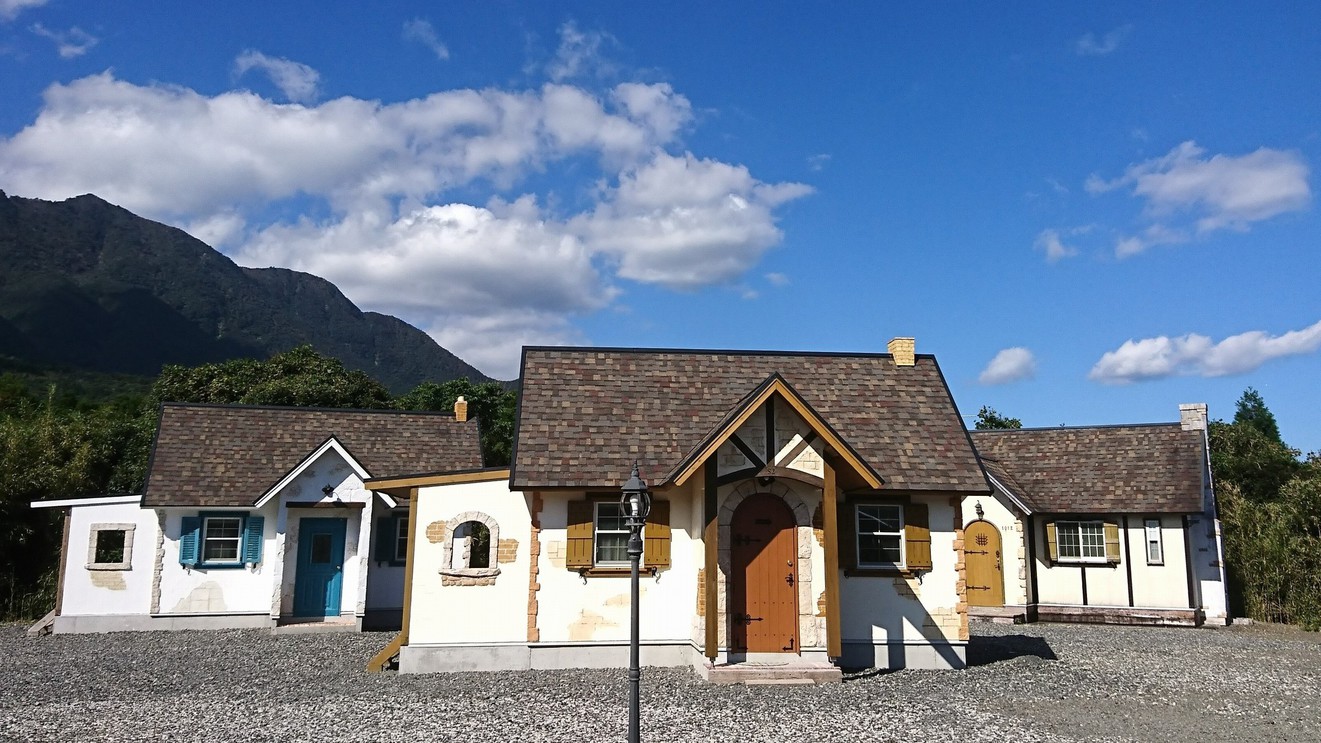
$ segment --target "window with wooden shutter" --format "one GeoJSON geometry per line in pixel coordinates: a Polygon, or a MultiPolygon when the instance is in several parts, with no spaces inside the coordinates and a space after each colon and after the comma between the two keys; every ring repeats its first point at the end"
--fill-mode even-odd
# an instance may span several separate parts
{"type": "Polygon", "coordinates": [[[857,569],[856,534],[856,505],[841,500],[837,514],[837,537],[840,567],[846,574],[857,569]]]}
{"type": "Polygon", "coordinates": [[[651,503],[651,511],[645,524],[643,566],[654,569],[669,569],[671,562],[670,501],[656,500],[651,503]]]}
{"type": "Polygon", "coordinates": [[[388,563],[393,561],[394,555],[394,517],[386,516],[375,519],[376,540],[374,554],[374,560],[379,563],[388,563]]]}
{"type": "Polygon", "coordinates": [[[1057,532],[1057,528],[1054,522],[1045,523],[1047,550],[1050,562],[1053,563],[1059,560],[1059,556],[1057,532]]]}
{"type": "Polygon", "coordinates": [[[566,558],[566,568],[576,571],[589,569],[593,566],[594,518],[594,502],[585,500],[568,501],[568,512],[566,558]]]}
{"type": "Polygon", "coordinates": [[[904,507],[905,531],[905,567],[910,570],[932,570],[931,539],[927,504],[911,503],[904,507]]]}
{"type": "Polygon", "coordinates": [[[1078,564],[1085,563],[1107,563],[1116,564],[1120,562],[1120,540],[1118,524],[1096,520],[1061,520],[1046,525],[1048,548],[1053,562],[1078,564]]]}

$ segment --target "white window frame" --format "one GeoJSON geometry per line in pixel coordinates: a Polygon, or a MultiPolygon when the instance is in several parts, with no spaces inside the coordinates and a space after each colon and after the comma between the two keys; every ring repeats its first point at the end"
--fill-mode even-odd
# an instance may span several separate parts
{"type": "Polygon", "coordinates": [[[1164,565],[1163,537],[1161,523],[1158,518],[1146,518],[1144,522],[1144,541],[1148,565],[1159,566],[1164,565]]]}
{"type": "Polygon", "coordinates": [[[198,566],[223,566],[242,565],[246,516],[239,514],[214,514],[203,517],[200,532],[198,562],[198,566]],[[208,558],[207,546],[210,541],[234,542],[235,546],[235,556],[233,560],[221,559],[212,560],[208,558]],[[209,537],[212,521],[234,520],[239,523],[236,537],[209,537]]]}
{"type": "Polygon", "coordinates": [[[905,510],[903,504],[887,503],[859,503],[854,506],[853,513],[855,532],[855,555],[858,569],[905,569],[907,552],[905,510]],[[899,548],[899,561],[894,563],[888,562],[874,563],[864,562],[862,558],[863,551],[861,541],[863,536],[874,536],[878,537],[897,536],[899,548]],[[897,531],[864,531],[862,527],[862,512],[864,508],[877,508],[894,509],[898,515],[898,526],[897,531]]]}
{"type": "Polygon", "coordinates": [[[131,523],[93,523],[89,530],[89,543],[86,564],[87,570],[131,570],[132,550],[136,525],[131,523]],[[122,559],[117,562],[98,562],[97,557],[97,545],[100,532],[124,531],[124,542],[122,559]]]}
{"type": "Polygon", "coordinates": [[[393,561],[401,564],[406,561],[408,552],[409,520],[411,515],[407,510],[399,514],[396,514],[392,520],[395,530],[393,537],[394,548],[393,561]]]}
{"type": "Polygon", "coordinates": [[[1056,532],[1056,550],[1058,562],[1087,563],[1104,563],[1108,562],[1105,534],[1105,522],[1098,520],[1069,520],[1055,522],[1056,532]],[[1065,542],[1063,536],[1070,527],[1075,534],[1078,550],[1078,555],[1066,555],[1064,551],[1065,542]],[[1086,545],[1083,540],[1082,530],[1084,526],[1097,529],[1099,534],[1099,542],[1093,545],[1086,545]],[[1099,547],[1099,555],[1086,555],[1086,546],[1099,547]]]}
{"type": "Polygon", "coordinates": [[[629,566],[630,562],[627,557],[621,561],[603,561],[598,558],[598,538],[600,534],[624,534],[626,538],[630,535],[630,530],[626,527],[621,530],[604,530],[600,528],[601,507],[606,506],[620,509],[620,519],[624,518],[622,503],[615,501],[605,500],[593,502],[593,546],[592,557],[594,566],[607,567],[618,567],[629,566]]]}

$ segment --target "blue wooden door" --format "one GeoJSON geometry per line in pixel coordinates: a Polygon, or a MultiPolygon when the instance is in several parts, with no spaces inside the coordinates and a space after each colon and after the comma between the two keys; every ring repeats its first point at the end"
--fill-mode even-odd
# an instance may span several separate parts
{"type": "Polygon", "coordinates": [[[340,612],[346,529],[346,518],[302,518],[299,525],[297,570],[295,581],[294,614],[300,617],[338,616],[340,612]]]}

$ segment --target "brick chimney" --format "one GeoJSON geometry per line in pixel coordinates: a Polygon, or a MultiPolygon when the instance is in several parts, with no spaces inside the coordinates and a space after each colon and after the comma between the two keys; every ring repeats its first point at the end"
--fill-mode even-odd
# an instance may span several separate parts
{"type": "Polygon", "coordinates": [[[915,366],[915,339],[911,337],[897,337],[890,340],[887,345],[888,352],[892,355],[896,366],[915,366]]]}
{"type": "Polygon", "coordinates": [[[456,400],[454,406],[454,414],[457,422],[466,422],[468,419],[468,404],[466,400],[463,396],[459,396],[456,400]]]}
{"type": "Polygon", "coordinates": [[[1208,409],[1206,403],[1179,404],[1181,426],[1183,430],[1208,430],[1208,409]]]}

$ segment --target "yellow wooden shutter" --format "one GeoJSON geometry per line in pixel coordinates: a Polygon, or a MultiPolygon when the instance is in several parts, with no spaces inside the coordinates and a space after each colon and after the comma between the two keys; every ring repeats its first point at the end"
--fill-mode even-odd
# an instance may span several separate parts
{"type": "Polygon", "coordinates": [[[566,567],[571,570],[579,570],[593,567],[594,519],[594,504],[587,500],[568,501],[567,545],[566,550],[566,567]]]}
{"type": "Polygon", "coordinates": [[[905,532],[905,563],[908,570],[932,570],[931,542],[928,508],[927,504],[911,503],[904,506],[905,532]]]}
{"type": "Polygon", "coordinates": [[[839,564],[841,569],[846,572],[857,568],[856,545],[856,505],[841,498],[838,505],[837,517],[839,564]]]}
{"type": "Polygon", "coordinates": [[[1048,558],[1051,563],[1055,562],[1059,560],[1056,526],[1055,522],[1047,522],[1045,526],[1048,558]]]}
{"type": "Polygon", "coordinates": [[[644,567],[660,569],[668,569],[671,564],[670,501],[657,500],[652,502],[651,509],[644,529],[644,567]]]}
{"type": "Polygon", "coordinates": [[[1112,563],[1117,564],[1121,562],[1120,551],[1120,540],[1118,524],[1109,522],[1104,523],[1104,534],[1107,560],[1112,563]]]}

